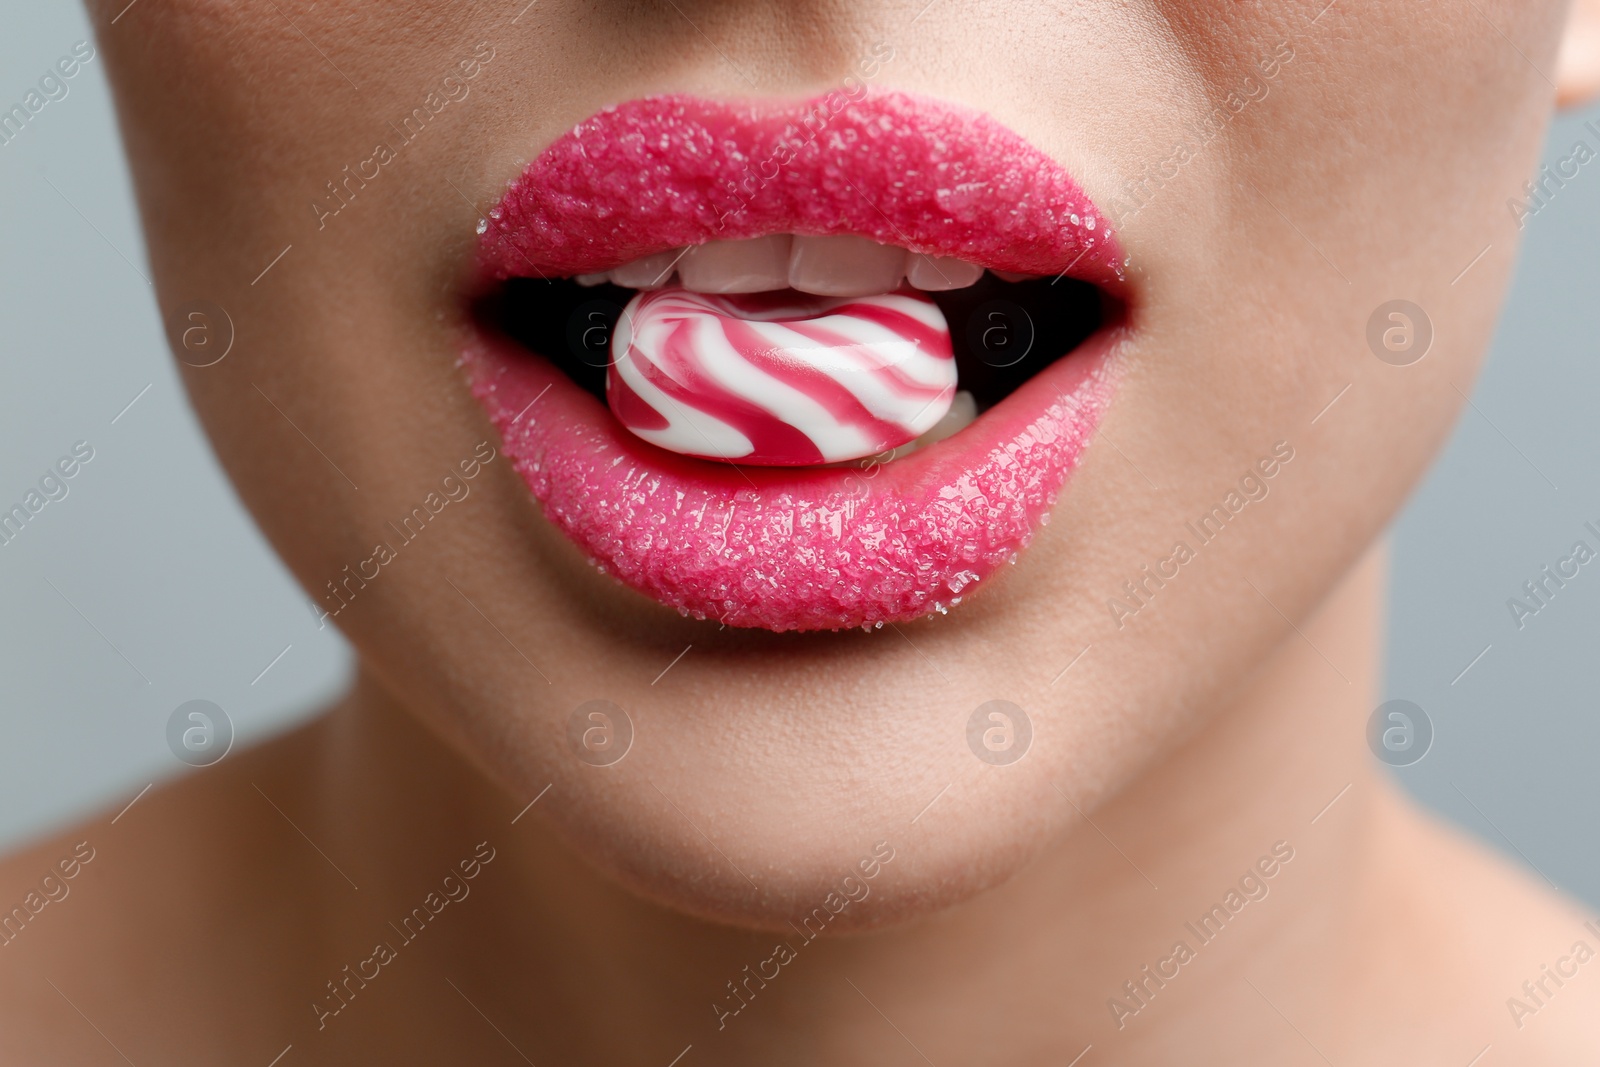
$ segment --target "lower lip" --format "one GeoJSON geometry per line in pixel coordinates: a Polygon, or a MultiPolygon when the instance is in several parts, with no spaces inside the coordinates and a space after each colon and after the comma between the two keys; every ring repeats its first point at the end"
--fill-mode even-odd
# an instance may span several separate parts
{"type": "Polygon", "coordinates": [[[682,457],[639,440],[618,424],[607,408],[549,361],[486,329],[473,332],[463,354],[473,389],[502,436],[504,449],[548,518],[600,567],[630,587],[686,615],[770,631],[869,629],[945,611],[968,597],[1029,544],[1075,467],[1115,389],[1114,353],[1123,329],[1110,325],[1040,372],[958,434],[900,459],[855,469],[742,467],[682,457]]]}

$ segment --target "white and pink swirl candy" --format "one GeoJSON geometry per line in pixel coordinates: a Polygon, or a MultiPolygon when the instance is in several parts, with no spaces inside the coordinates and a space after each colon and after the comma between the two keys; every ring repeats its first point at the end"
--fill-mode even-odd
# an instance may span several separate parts
{"type": "Polygon", "coordinates": [[[958,379],[947,324],[939,308],[924,295],[907,291],[864,297],[815,297],[790,290],[744,294],[704,294],[673,288],[637,293],[613,334],[606,393],[611,411],[633,434],[663,449],[695,457],[769,466],[815,465],[867,457],[910,442],[935,426],[950,407],[958,379]]]}

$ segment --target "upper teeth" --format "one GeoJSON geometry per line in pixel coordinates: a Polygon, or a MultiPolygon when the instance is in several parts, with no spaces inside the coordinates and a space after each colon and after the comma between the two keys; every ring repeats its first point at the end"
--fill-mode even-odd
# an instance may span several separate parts
{"type": "Polygon", "coordinates": [[[918,290],[941,291],[973,285],[981,276],[984,268],[957,258],[928,256],[854,235],[818,236],[776,234],[750,239],[717,241],[684,249],[674,249],[646,256],[603,273],[577,276],[579,284],[596,285],[607,281],[632,289],[653,289],[669,285],[676,273],[683,288],[704,293],[744,293],[790,288],[812,294],[831,296],[867,296],[893,292],[904,280],[918,290]]]}

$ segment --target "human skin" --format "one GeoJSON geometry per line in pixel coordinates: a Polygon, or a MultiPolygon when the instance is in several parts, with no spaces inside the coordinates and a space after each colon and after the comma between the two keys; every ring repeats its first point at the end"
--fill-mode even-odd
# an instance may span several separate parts
{"type": "MultiPolygon", "coordinates": [[[[502,461],[335,620],[362,660],[354,692],[317,723],[222,762],[7,861],[0,882],[11,901],[79,839],[98,850],[61,906],[0,951],[0,1057],[19,1062],[159,1062],[327,1062],[654,1062],[715,1063],[1067,1062],[1091,1044],[1090,1063],[1467,1063],[1488,1044],[1500,1063],[1567,1063],[1595,1057],[1598,984],[1574,982],[1518,1030],[1503,1002],[1584,934],[1581,913],[1409,809],[1374,768],[1362,732],[1376,697],[1383,576],[1377,538],[1447,434],[1487,342],[1517,243],[1505,204],[1528,176],[1560,83],[1574,100],[1595,84],[1593,47],[1557,56],[1568,14],[1561,3],[1005,4],[540,3],[464,11],[436,3],[319,3],[91,2],[113,84],[163,310],[203,297],[225,307],[239,331],[236,352],[184,375],[196,408],[244,501],[299,581],[316,592],[493,431],[456,365],[462,283],[477,220],[539,148],[605,104],[659,92],[785,97],[824,91],[881,39],[896,46],[881,83],[984,109],[1066,165],[1102,207],[1287,41],[1293,60],[1118,231],[1130,261],[1133,321],[1115,398],[1048,526],[1015,568],[954,613],[871,634],[772,634],[685,620],[586,567],[502,461]],[[1107,1002],[1280,840],[1295,851],[1258,902],[1119,1029],[1107,1002]],[[1294,449],[1269,492],[1120,627],[1106,603],[1281,441],[1294,449]],[[321,227],[309,203],[482,40],[494,60],[379,179],[321,227]],[[319,1029],[324,988],[484,840],[496,850],[462,901],[319,1029]],[[860,900],[731,1020],[713,1006],[881,840],[895,851],[860,900]],[[1365,338],[1372,310],[1399,296],[1425,307],[1437,339],[1426,359],[1402,369],[1374,359],[1365,338]],[[1004,768],[974,760],[964,730],[973,708],[997,698],[1026,707],[1035,732],[1027,758],[1004,768]],[[576,760],[565,731],[573,708],[600,697],[630,710],[635,748],[607,769],[576,760]]],[[[1594,11],[1582,5],[1571,39],[1592,41],[1594,11]]]]}

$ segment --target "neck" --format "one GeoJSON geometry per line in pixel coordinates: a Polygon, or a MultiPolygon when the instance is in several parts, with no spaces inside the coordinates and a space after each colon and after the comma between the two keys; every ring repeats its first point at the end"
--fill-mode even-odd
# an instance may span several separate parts
{"type": "MultiPolygon", "coordinates": [[[[909,1046],[942,1052],[941,1062],[1068,1061],[1087,1045],[1118,1050],[1118,1062],[1160,1062],[1196,1048],[1194,1033],[1254,1031],[1264,1015],[1310,1013],[1338,974],[1305,975],[1292,958],[1334,958],[1377,933],[1354,918],[1400,806],[1373,768],[1362,730],[1376,687],[1383,577],[1380,554],[1374,552],[1199,730],[1010,882],[934,919],[871,933],[811,940],[721,927],[670,912],[625,893],[592,871],[541,821],[538,804],[511,823],[528,798],[508,798],[420,726],[368,678],[325,725],[322,747],[331,822],[324,830],[365,874],[359,895],[332,885],[327,909],[337,926],[385,933],[435,890],[444,874],[486,842],[495,856],[470,883],[470,898],[449,904],[413,943],[394,926],[399,952],[424,944],[468,984],[435,995],[468,1000],[527,1055],[578,1062],[665,1062],[692,1043],[696,1063],[917,1061],[909,1046]],[[779,968],[769,961],[782,940],[796,957],[779,968]],[[1291,974],[1293,1005],[1280,999],[1291,974]]],[[[353,1002],[338,1027],[367,1026],[353,1002]]],[[[332,946],[318,965],[337,973],[343,960],[332,946]]],[[[1283,1026],[1283,1045],[1306,1051],[1293,1026],[1283,1026]]]]}

